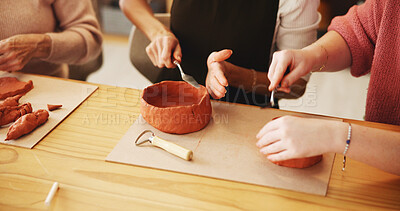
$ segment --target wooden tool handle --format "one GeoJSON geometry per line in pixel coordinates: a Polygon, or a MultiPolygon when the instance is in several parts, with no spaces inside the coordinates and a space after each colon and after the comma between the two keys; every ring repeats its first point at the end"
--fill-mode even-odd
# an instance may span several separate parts
{"type": "Polygon", "coordinates": [[[159,147],[183,159],[188,160],[188,161],[192,159],[193,155],[193,153],[192,151],[175,144],[160,138],[156,136],[154,136],[152,140],[152,144],[155,146],[159,147]]]}

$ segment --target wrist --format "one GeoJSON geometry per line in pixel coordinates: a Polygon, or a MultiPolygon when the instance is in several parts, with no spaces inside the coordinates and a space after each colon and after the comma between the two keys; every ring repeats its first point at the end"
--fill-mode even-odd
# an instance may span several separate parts
{"type": "Polygon", "coordinates": [[[225,62],[225,71],[224,73],[228,81],[229,85],[235,87],[244,89],[247,92],[251,92],[253,88],[253,84],[257,81],[255,81],[257,76],[254,74],[256,74],[255,70],[251,69],[244,68],[236,66],[228,62],[225,62]]]}
{"type": "Polygon", "coordinates": [[[326,49],[323,45],[316,43],[314,43],[302,49],[305,52],[306,56],[306,57],[311,65],[310,73],[311,72],[316,72],[323,71],[326,67],[326,66],[328,59],[328,53],[326,49]]]}
{"type": "Polygon", "coordinates": [[[51,39],[49,35],[45,34],[40,34],[42,35],[36,35],[37,37],[37,43],[34,55],[35,58],[45,58],[49,57],[51,49],[51,39]]]}
{"type": "Polygon", "coordinates": [[[166,36],[170,36],[175,38],[175,35],[173,33],[163,26],[163,27],[158,28],[152,32],[147,36],[149,36],[149,40],[152,42],[153,41],[159,37],[166,36]]]}
{"type": "Polygon", "coordinates": [[[332,152],[339,154],[342,154],[345,148],[348,134],[348,124],[344,122],[337,122],[334,124],[332,124],[332,128],[333,134],[332,132],[333,141],[332,145],[333,147],[331,151],[332,152]]]}

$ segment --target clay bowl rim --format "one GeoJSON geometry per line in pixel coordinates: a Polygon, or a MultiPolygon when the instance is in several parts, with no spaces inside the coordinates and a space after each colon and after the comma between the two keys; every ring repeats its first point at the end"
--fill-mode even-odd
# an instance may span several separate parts
{"type": "Polygon", "coordinates": [[[198,88],[194,87],[187,82],[183,81],[161,81],[161,82],[154,84],[150,85],[143,89],[141,97],[141,100],[145,102],[145,104],[150,105],[154,107],[162,109],[166,109],[171,110],[169,109],[184,108],[190,108],[194,106],[195,105],[199,105],[206,100],[207,96],[209,96],[207,89],[202,85],[200,85],[200,88],[198,88]],[[199,102],[198,103],[194,103],[190,105],[171,106],[165,107],[160,107],[152,104],[147,101],[143,98],[143,96],[145,92],[148,88],[160,85],[164,83],[169,83],[172,82],[181,84],[184,84],[190,86],[194,89],[199,89],[203,90],[204,89],[206,94],[202,96],[199,102]]]}

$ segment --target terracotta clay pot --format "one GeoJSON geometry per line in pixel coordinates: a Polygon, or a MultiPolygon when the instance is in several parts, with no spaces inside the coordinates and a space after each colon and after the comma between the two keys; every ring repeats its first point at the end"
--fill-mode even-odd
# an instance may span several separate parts
{"type": "Polygon", "coordinates": [[[280,161],[276,162],[270,161],[273,162],[275,164],[282,166],[294,168],[305,168],[310,167],[321,161],[323,156],[321,155],[317,155],[319,156],[316,156],[305,158],[292,159],[288,160],[280,161]]]}
{"type": "MultiPolygon", "coordinates": [[[[314,165],[322,160],[323,155],[318,155],[316,156],[304,158],[292,159],[281,161],[270,161],[273,163],[282,166],[294,168],[305,168],[310,167],[314,165]]],[[[279,116],[272,119],[273,120],[280,118],[280,116],[279,116]]],[[[298,115],[297,117],[299,117],[298,115]]]]}
{"type": "Polygon", "coordinates": [[[143,117],[149,124],[163,132],[178,134],[183,134],[198,131],[205,127],[209,122],[211,118],[212,109],[209,95],[205,87],[196,88],[185,82],[181,81],[164,81],[150,86],[144,89],[141,98],[141,113],[143,117]]]}

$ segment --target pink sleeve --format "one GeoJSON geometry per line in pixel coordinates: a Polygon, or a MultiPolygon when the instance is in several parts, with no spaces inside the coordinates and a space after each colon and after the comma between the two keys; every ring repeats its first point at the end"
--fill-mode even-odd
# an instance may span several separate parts
{"type": "Polygon", "coordinates": [[[98,56],[101,51],[102,36],[99,24],[97,20],[90,0],[54,0],[53,7],[54,13],[59,24],[58,27],[61,32],[47,33],[52,38],[52,49],[49,57],[43,60],[55,63],[66,63],[73,64],[84,63],[98,56]]]}
{"type": "Polygon", "coordinates": [[[377,12],[377,8],[381,2],[373,0],[368,0],[363,5],[357,6],[353,6],[345,16],[335,17],[328,28],[328,32],[332,30],[338,32],[346,41],[350,49],[352,59],[351,72],[353,76],[359,76],[367,74],[370,71],[372,63],[377,35],[377,30],[379,26],[378,22],[381,18],[381,14],[377,12]]]}

